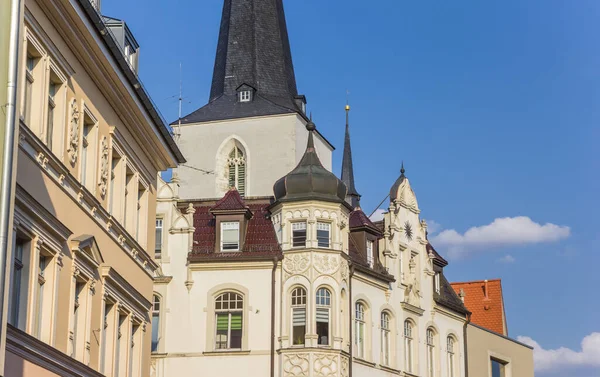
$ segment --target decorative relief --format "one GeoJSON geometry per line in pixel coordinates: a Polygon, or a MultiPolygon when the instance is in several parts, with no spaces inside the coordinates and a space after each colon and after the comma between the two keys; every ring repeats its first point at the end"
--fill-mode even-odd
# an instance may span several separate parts
{"type": "Polygon", "coordinates": [[[346,281],[348,280],[349,272],[349,267],[347,262],[342,262],[340,270],[341,279],[342,281],[346,281]]]}
{"type": "Polygon", "coordinates": [[[313,369],[315,373],[315,376],[326,377],[332,377],[337,376],[338,368],[338,364],[337,355],[321,354],[314,354],[314,360],[313,369]]]}
{"type": "Polygon", "coordinates": [[[349,367],[348,358],[344,356],[341,357],[341,361],[340,376],[343,377],[348,377],[349,375],[349,367]]]}
{"type": "Polygon", "coordinates": [[[300,354],[286,354],[284,358],[284,363],[283,367],[284,371],[284,377],[302,377],[309,376],[309,353],[302,353],[300,354]]]}
{"type": "Polygon", "coordinates": [[[296,254],[294,255],[286,256],[283,264],[284,268],[288,273],[292,274],[301,274],[307,270],[310,264],[310,259],[308,254],[296,254]]]}
{"type": "Polygon", "coordinates": [[[106,136],[103,136],[101,140],[100,149],[100,180],[98,184],[100,191],[101,197],[103,198],[106,196],[108,184],[109,174],[109,161],[108,163],[109,155],[109,148],[107,138],[106,136]]]}
{"type": "Polygon", "coordinates": [[[322,274],[331,275],[337,271],[340,266],[340,264],[337,256],[321,255],[314,255],[314,266],[317,271],[322,274]]]}
{"type": "Polygon", "coordinates": [[[74,165],[76,162],[78,157],[79,135],[79,121],[80,113],[78,107],[77,102],[74,98],[71,103],[70,123],[69,132],[68,149],[67,149],[69,156],[70,163],[74,165]]]}

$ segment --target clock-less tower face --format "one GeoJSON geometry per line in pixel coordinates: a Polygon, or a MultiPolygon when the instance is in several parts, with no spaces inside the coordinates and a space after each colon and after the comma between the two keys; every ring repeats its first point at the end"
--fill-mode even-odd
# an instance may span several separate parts
{"type": "Polygon", "coordinates": [[[404,232],[406,237],[408,241],[411,241],[413,238],[413,231],[412,226],[409,221],[406,221],[404,225],[404,232]]]}

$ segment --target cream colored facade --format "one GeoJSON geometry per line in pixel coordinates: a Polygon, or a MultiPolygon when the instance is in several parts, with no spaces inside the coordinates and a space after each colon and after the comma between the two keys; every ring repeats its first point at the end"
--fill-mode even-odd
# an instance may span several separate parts
{"type": "Polygon", "coordinates": [[[148,376],[150,356],[150,311],[153,278],[157,265],[153,259],[156,180],[158,172],[183,161],[179,152],[159,128],[164,127],[143,103],[135,73],[119,65],[121,50],[110,49],[105,39],[113,34],[103,27],[96,2],[56,0],[24,0],[22,6],[19,95],[20,111],[13,226],[10,286],[9,290],[6,376],[148,376]]]}
{"type": "Polygon", "coordinates": [[[501,377],[534,377],[533,349],[531,347],[504,336],[495,333],[470,323],[467,327],[467,340],[468,368],[469,376],[474,377],[493,377],[492,370],[492,360],[495,360],[503,365],[504,373],[501,377]]]}

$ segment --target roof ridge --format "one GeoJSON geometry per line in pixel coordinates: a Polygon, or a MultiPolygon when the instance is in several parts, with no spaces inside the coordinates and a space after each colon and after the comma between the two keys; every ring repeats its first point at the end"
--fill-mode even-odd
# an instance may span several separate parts
{"type": "Polygon", "coordinates": [[[503,279],[499,278],[493,278],[495,279],[486,279],[469,281],[455,282],[451,282],[449,283],[453,285],[456,284],[468,284],[483,283],[487,280],[487,282],[498,281],[502,282],[500,281],[503,279]]]}

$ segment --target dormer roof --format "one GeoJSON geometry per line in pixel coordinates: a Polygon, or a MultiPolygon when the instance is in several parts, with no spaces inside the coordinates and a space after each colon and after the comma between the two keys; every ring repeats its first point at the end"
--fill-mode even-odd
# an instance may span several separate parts
{"type": "Polygon", "coordinates": [[[223,213],[229,213],[248,212],[249,215],[251,215],[251,211],[244,201],[235,187],[232,187],[211,209],[210,207],[210,212],[214,214],[223,213]]]}

